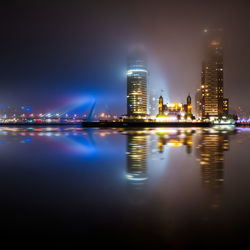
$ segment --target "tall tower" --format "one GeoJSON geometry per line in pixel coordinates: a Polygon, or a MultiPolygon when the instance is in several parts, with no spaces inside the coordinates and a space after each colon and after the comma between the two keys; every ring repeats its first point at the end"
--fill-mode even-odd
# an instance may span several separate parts
{"type": "Polygon", "coordinates": [[[223,54],[222,33],[221,29],[208,30],[206,29],[203,31],[204,35],[204,59],[202,63],[201,84],[202,97],[201,102],[202,114],[202,118],[215,117],[213,118],[219,117],[223,115],[223,54]]]}
{"type": "Polygon", "coordinates": [[[192,109],[191,98],[190,93],[187,98],[187,114],[190,115],[192,114],[192,109]]]}
{"type": "Polygon", "coordinates": [[[142,52],[138,53],[139,52],[136,52],[128,58],[127,79],[127,115],[135,117],[148,115],[147,114],[147,80],[148,72],[146,68],[146,61],[145,57],[142,52]]]}
{"type": "Polygon", "coordinates": [[[159,107],[158,105],[159,109],[159,115],[163,115],[163,98],[161,95],[159,98],[159,107]]]}

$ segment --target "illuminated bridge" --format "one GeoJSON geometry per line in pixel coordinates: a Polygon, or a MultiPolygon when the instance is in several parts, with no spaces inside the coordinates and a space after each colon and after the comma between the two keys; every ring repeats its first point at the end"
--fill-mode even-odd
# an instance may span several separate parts
{"type": "Polygon", "coordinates": [[[236,122],[236,126],[250,126],[250,118],[248,119],[238,119],[236,122]]]}

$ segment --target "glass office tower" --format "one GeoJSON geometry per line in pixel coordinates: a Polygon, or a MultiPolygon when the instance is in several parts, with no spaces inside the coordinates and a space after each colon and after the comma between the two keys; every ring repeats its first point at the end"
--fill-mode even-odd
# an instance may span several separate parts
{"type": "Polygon", "coordinates": [[[127,77],[127,115],[134,118],[139,118],[144,116],[147,115],[147,82],[148,72],[146,68],[146,61],[145,56],[136,54],[135,52],[135,54],[131,56],[128,58],[127,77]]]}

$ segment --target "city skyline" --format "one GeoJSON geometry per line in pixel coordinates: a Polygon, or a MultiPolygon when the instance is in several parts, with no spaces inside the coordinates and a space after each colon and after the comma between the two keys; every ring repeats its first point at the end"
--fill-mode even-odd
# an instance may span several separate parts
{"type": "Polygon", "coordinates": [[[29,242],[32,238],[39,242],[56,242],[57,246],[69,244],[71,249],[80,244],[97,248],[119,249],[120,245],[134,248],[165,249],[209,249],[247,246],[250,230],[249,168],[250,128],[250,47],[249,18],[250,0],[70,0],[23,0],[14,2],[8,1],[0,6],[0,148],[1,157],[0,180],[3,238],[9,242],[29,242]]]}
{"type": "Polygon", "coordinates": [[[1,56],[0,81],[2,88],[0,94],[1,104],[21,106],[32,106],[36,110],[47,109],[65,104],[61,100],[78,97],[85,98],[89,96],[98,100],[96,108],[101,109],[104,105],[118,113],[126,113],[126,108],[123,104],[126,100],[126,94],[124,90],[126,83],[126,58],[131,44],[144,43],[150,58],[148,68],[150,72],[149,79],[149,86],[151,90],[154,86],[163,92],[164,99],[172,96],[180,102],[186,99],[186,94],[190,92],[193,99],[200,82],[200,63],[201,29],[215,27],[222,27],[224,31],[225,46],[224,51],[226,55],[225,62],[225,96],[230,97],[230,105],[235,110],[241,105],[243,110],[248,111],[248,95],[244,88],[248,89],[248,84],[250,76],[248,72],[248,56],[250,52],[248,48],[249,35],[244,31],[248,28],[247,2],[244,1],[231,7],[229,1],[217,3],[212,2],[205,5],[198,2],[191,7],[183,1],[173,3],[166,1],[156,1],[163,8],[158,8],[157,4],[150,2],[141,10],[137,12],[133,10],[133,6],[140,7],[140,1],[128,2],[125,9],[124,4],[111,1],[106,4],[105,12],[101,12],[103,5],[97,5],[98,1],[84,5],[77,2],[71,6],[71,11],[68,11],[66,2],[60,5],[48,4],[49,10],[44,6],[21,3],[15,6],[7,5],[1,18],[2,22],[1,30],[3,35],[1,56]],[[99,21],[94,22],[97,13],[103,13],[99,21]],[[124,17],[130,12],[130,21],[124,17]],[[145,19],[149,12],[152,18],[145,19]],[[164,29],[160,28],[160,24],[164,24],[164,29]],[[168,15],[164,15],[164,11],[168,11],[168,15]],[[115,8],[109,9],[111,5],[115,8]],[[238,88],[234,89],[235,84],[238,88]]]}

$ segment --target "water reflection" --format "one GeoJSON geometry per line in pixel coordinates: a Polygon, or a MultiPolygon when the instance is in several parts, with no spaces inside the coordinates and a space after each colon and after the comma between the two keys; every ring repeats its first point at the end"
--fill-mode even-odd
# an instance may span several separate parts
{"type": "MultiPolygon", "coordinates": [[[[92,227],[95,232],[99,230],[100,220],[105,227],[101,231],[119,232],[123,236],[133,228],[132,234],[143,239],[151,235],[151,228],[159,233],[154,238],[162,240],[174,240],[179,243],[179,239],[194,240],[204,232],[204,238],[215,229],[221,225],[231,225],[231,218],[242,213],[244,208],[247,216],[250,205],[245,202],[248,198],[244,191],[249,187],[249,165],[248,154],[250,131],[240,130],[235,137],[235,130],[228,130],[224,128],[214,128],[204,129],[194,128],[128,129],[88,129],[63,127],[59,128],[1,128],[0,129],[0,143],[2,166],[0,176],[1,189],[3,194],[3,201],[6,211],[11,211],[8,218],[14,225],[9,232],[20,233],[18,222],[21,226],[23,222],[29,220],[32,227],[39,231],[39,226],[35,225],[37,217],[42,215],[48,226],[60,210],[62,215],[58,220],[64,221],[74,219],[70,225],[80,224],[78,228],[92,227]],[[13,211],[20,214],[18,218],[12,217],[13,211]],[[118,231],[122,224],[124,232],[118,231]],[[237,169],[234,167],[237,155],[237,169]],[[20,204],[20,197],[26,201],[20,204]],[[28,212],[34,211],[33,218],[28,212]],[[83,222],[87,217],[88,223],[83,222]],[[240,209],[235,206],[241,204],[240,209]],[[147,236],[143,234],[146,230],[147,236]]],[[[57,221],[53,221],[55,230],[58,230],[57,221]]],[[[84,235],[80,229],[75,229],[80,235],[84,235]]],[[[67,231],[66,227],[62,226],[63,230],[67,231]]],[[[241,222],[240,216],[236,218],[241,222]]]]}
{"type": "Polygon", "coordinates": [[[179,147],[186,146],[186,154],[191,154],[193,144],[192,137],[195,133],[197,129],[151,129],[145,130],[125,129],[119,130],[122,134],[126,135],[127,142],[126,163],[126,173],[128,194],[131,201],[135,204],[141,204],[145,202],[146,190],[146,184],[149,177],[147,172],[149,165],[149,160],[154,156],[157,165],[155,167],[157,168],[159,163],[159,159],[162,159],[162,154],[167,155],[166,148],[179,147]]]}
{"type": "Polygon", "coordinates": [[[186,151],[189,155],[192,151],[192,144],[193,144],[192,140],[192,136],[195,132],[195,130],[192,130],[188,129],[183,131],[182,129],[177,129],[179,130],[171,130],[163,132],[157,132],[158,138],[158,149],[159,153],[163,153],[164,151],[164,146],[166,145],[169,147],[177,147],[186,146],[186,151]]]}
{"type": "Polygon", "coordinates": [[[224,180],[224,152],[230,150],[229,143],[230,135],[236,134],[236,130],[210,129],[204,129],[200,134],[197,149],[198,158],[196,159],[199,161],[201,170],[201,180],[210,204],[208,205],[212,208],[217,208],[221,207],[223,190],[224,180]]]}
{"type": "Polygon", "coordinates": [[[218,128],[200,129],[169,129],[135,130],[121,130],[120,132],[126,135],[127,139],[127,155],[126,159],[127,163],[126,167],[127,171],[126,177],[127,177],[130,196],[133,196],[133,201],[142,201],[146,184],[145,184],[150,177],[147,173],[148,167],[155,167],[153,166],[149,166],[148,161],[152,156],[156,149],[158,153],[156,158],[160,159],[161,155],[167,153],[167,149],[174,148],[185,147],[187,155],[190,155],[195,147],[196,151],[197,157],[200,167],[200,174],[201,182],[209,202],[209,207],[214,208],[220,207],[222,197],[222,193],[224,181],[224,152],[229,150],[229,142],[230,136],[236,133],[236,129],[229,127],[218,128]],[[154,139],[156,135],[157,144],[152,143],[154,139]]]}
{"type": "Polygon", "coordinates": [[[129,130],[131,131],[126,131],[127,139],[127,150],[126,155],[127,155],[126,159],[127,163],[126,165],[127,169],[127,175],[126,175],[128,182],[127,186],[130,199],[136,204],[141,203],[144,201],[143,195],[146,181],[148,177],[147,174],[147,157],[148,147],[147,140],[148,135],[143,133],[144,132],[129,130]]]}

